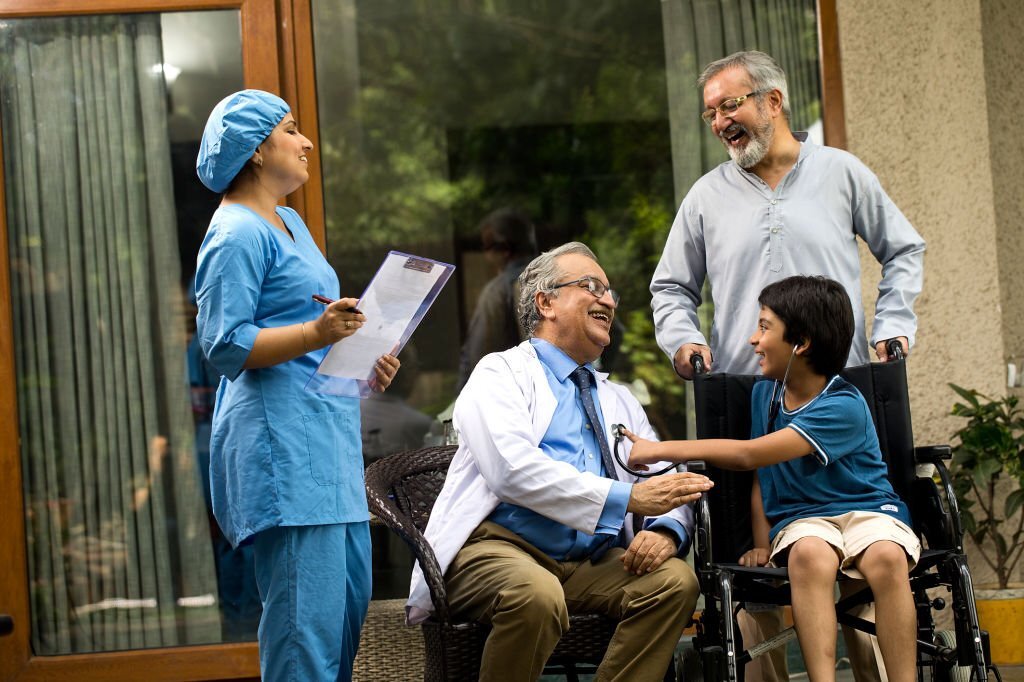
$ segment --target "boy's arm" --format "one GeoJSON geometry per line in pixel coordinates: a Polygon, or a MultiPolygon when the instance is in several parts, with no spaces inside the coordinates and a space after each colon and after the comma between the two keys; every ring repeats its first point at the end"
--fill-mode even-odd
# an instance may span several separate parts
{"type": "Polygon", "coordinates": [[[722,468],[738,470],[748,470],[798,458],[813,452],[812,445],[794,429],[787,427],[752,440],[712,439],[685,441],[647,441],[624,429],[624,433],[633,443],[628,460],[631,466],[640,465],[661,461],[682,462],[696,460],[704,460],[722,468]]]}
{"type": "Polygon", "coordinates": [[[754,548],[745,553],[739,560],[740,564],[746,566],[762,566],[767,564],[770,553],[770,546],[769,537],[770,525],[764,511],[758,475],[754,474],[751,492],[751,520],[754,548]]]}

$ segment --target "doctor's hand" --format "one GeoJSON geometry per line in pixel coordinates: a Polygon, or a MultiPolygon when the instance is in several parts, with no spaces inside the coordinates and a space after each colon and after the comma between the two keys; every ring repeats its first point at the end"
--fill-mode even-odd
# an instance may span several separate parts
{"type": "Polygon", "coordinates": [[[627,506],[627,511],[646,516],[657,516],[698,499],[704,491],[710,490],[714,483],[704,475],[690,472],[658,475],[639,483],[633,484],[627,506]]]}
{"type": "Polygon", "coordinates": [[[621,558],[625,571],[637,575],[642,575],[655,570],[667,559],[675,555],[678,548],[675,536],[666,531],[650,531],[644,530],[637,534],[621,558]]]}
{"type": "Polygon", "coordinates": [[[673,359],[674,368],[677,374],[684,379],[689,380],[693,379],[694,371],[691,361],[691,356],[695,354],[700,354],[703,358],[706,371],[710,372],[712,367],[712,357],[710,347],[702,344],[689,343],[681,346],[677,351],[673,359]]]}

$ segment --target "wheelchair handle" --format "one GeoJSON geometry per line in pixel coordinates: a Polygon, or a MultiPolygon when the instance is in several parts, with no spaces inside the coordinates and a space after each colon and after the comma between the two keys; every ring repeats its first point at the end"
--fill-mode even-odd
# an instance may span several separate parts
{"type": "Polygon", "coordinates": [[[706,366],[702,355],[698,352],[694,352],[690,357],[690,362],[694,370],[695,374],[704,374],[706,371],[706,366]]]}
{"type": "Polygon", "coordinates": [[[905,359],[906,355],[903,346],[897,338],[893,338],[886,341],[886,349],[888,354],[892,357],[897,360],[905,359]]]}

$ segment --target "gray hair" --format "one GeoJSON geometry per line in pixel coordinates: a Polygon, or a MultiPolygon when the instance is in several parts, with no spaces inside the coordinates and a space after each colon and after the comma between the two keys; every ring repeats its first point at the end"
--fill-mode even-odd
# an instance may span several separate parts
{"type": "Polygon", "coordinates": [[[718,60],[712,62],[706,66],[698,79],[697,84],[702,91],[710,79],[726,69],[737,67],[744,69],[749,77],[752,89],[758,93],[762,93],[775,89],[780,91],[782,98],[782,107],[785,118],[789,121],[790,115],[790,107],[786,74],[775,60],[767,54],[759,51],[740,51],[718,60]]]}
{"type": "Polygon", "coordinates": [[[556,298],[559,290],[553,288],[565,274],[555,261],[561,256],[571,254],[581,254],[597,262],[597,258],[591,249],[581,242],[570,242],[543,253],[532,260],[521,273],[518,280],[519,288],[518,319],[524,330],[532,337],[541,317],[534,301],[538,291],[547,293],[556,298]]]}

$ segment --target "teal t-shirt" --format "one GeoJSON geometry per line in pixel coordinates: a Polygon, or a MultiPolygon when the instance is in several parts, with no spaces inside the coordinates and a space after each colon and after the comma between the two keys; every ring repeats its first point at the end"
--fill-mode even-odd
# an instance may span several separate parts
{"type": "MultiPolygon", "coordinates": [[[[811,444],[813,452],[802,457],[758,469],[763,505],[771,527],[770,536],[771,541],[785,525],[800,518],[837,516],[852,511],[878,512],[888,514],[911,526],[911,521],[906,504],[894,493],[867,404],[858,390],[839,376],[834,376],[818,396],[795,410],[780,409],[775,424],[775,431],[790,427],[811,444]]],[[[766,434],[769,407],[774,381],[760,381],[753,386],[751,438],[759,437],[766,434]]]]}

